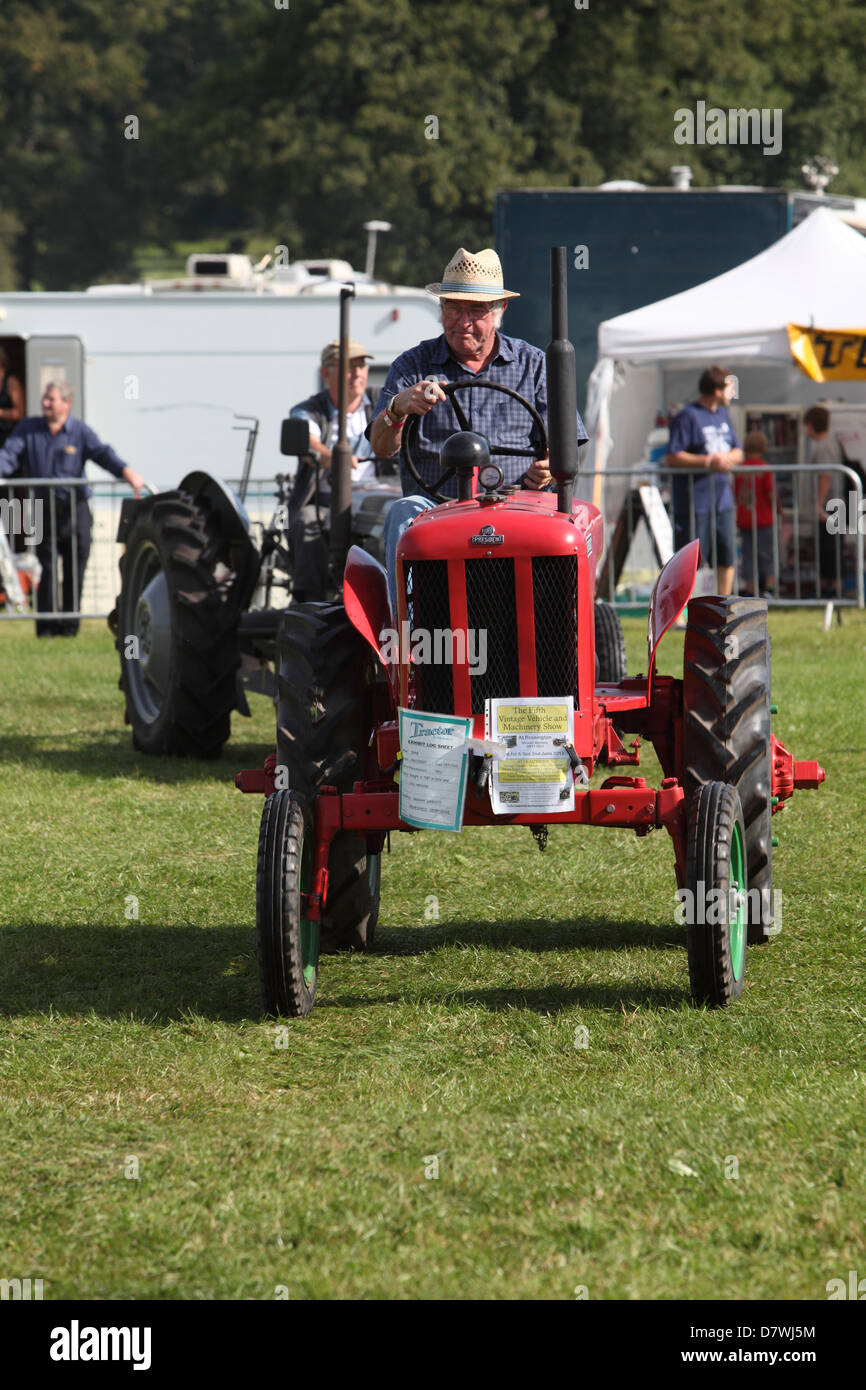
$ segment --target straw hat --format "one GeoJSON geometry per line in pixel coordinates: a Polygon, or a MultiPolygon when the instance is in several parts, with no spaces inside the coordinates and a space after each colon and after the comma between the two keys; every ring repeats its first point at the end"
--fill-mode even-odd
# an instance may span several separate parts
{"type": "Polygon", "coordinates": [[[502,266],[494,249],[486,248],[473,254],[461,246],[445,268],[441,283],[432,283],[425,286],[428,292],[441,298],[469,299],[486,302],[519,297],[518,293],[504,289],[502,266]]]}
{"type": "MultiPolygon", "coordinates": [[[[376,356],[358,342],[350,339],[347,344],[347,361],[360,357],[372,359],[376,356]]],[[[322,351],[320,364],[324,365],[331,361],[339,359],[340,341],[336,339],[329,342],[322,351]]]]}

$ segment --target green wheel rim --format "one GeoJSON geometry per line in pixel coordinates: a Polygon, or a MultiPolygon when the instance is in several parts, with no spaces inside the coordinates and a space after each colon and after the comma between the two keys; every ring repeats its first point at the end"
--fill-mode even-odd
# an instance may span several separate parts
{"type": "Polygon", "coordinates": [[[308,837],[305,835],[303,840],[301,871],[299,878],[299,908],[301,953],[304,982],[307,988],[311,988],[316,978],[319,949],[319,922],[300,916],[300,893],[310,893],[312,882],[313,857],[308,837]]]}
{"type": "Polygon", "coordinates": [[[737,912],[730,924],[730,948],[733,978],[738,981],[743,974],[747,928],[745,866],[744,848],[739,824],[735,824],[731,845],[730,872],[730,892],[736,894],[737,912]]]}

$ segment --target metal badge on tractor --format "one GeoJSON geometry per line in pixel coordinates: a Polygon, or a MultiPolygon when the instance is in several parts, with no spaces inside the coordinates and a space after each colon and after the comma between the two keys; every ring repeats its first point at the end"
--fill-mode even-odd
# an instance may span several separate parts
{"type": "MultiPolygon", "coordinates": [[[[542,845],[549,824],[630,828],[640,837],[663,827],[672,840],[676,883],[694,909],[685,921],[691,995],[696,1004],[727,1006],[742,993],[747,947],[764,944],[773,936],[772,820],[797,787],[817,787],[825,775],[818,762],[797,762],[771,731],[770,654],[766,606],[761,600],[725,597],[690,599],[700,558],[697,540],[675,554],[659,575],[649,609],[647,673],[627,678],[622,634],[616,611],[593,597],[604,522],[597,508],[573,499],[577,454],[574,358],[566,327],[565,248],[551,251],[552,340],[547,350],[550,468],[557,492],[505,490],[488,441],[464,429],[445,442],[437,488],[456,473],[459,495],[418,516],[401,538],[397,570],[398,612],[391,612],[382,565],[354,546],[348,554],[340,603],[293,606],[280,625],[277,748],[262,770],[238,773],[240,790],[266,794],[258,853],[257,932],[264,1005],[271,1015],[305,1016],[314,1008],[322,953],[371,946],[379,909],[382,853],[391,832],[419,833],[400,816],[400,711],[469,720],[475,752],[467,753],[462,825],[529,825],[542,845]],[[562,789],[573,809],[533,811],[492,807],[492,755],[485,742],[485,713],[494,701],[559,699],[573,715],[573,737],[563,750],[574,786],[562,789]],[[439,629],[463,635],[463,660],[425,664],[412,658],[411,634],[439,629]],[[657,646],[689,602],[682,680],[656,673],[657,646]],[[640,738],[650,740],[664,773],[659,788],[620,769],[639,762],[640,738]],[[384,628],[410,634],[388,661],[379,644],[384,628]],[[486,632],[486,663],[470,661],[469,634],[486,632]],[[599,766],[614,769],[597,787],[588,783],[599,766]]],[[[503,389],[475,377],[449,386],[454,402],[465,389],[503,389]]],[[[403,461],[414,472],[413,431],[406,428],[403,461]]]]}

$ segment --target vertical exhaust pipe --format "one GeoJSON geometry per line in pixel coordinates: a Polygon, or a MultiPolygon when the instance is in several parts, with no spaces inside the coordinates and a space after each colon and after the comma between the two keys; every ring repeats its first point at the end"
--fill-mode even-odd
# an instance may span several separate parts
{"type": "Polygon", "coordinates": [[[557,485],[558,510],[571,515],[574,481],[578,471],[577,418],[575,360],[574,348],[567,336],[567,276],[565,247],[551,247],[550,254],[551,320],[552,338],[546,350],[548,405],[548,427],[551,474],[557,485]]]}
{"type": "Polygon", "coordinates": [[[332,450],[331,480],[330,555],[331,576],[333,585],[338,592],[342,589],[343,574],[351,536],[351,493],[352,455],[347,436],[348,345],[349,337],[349,301],[354,295],[354,284],[340,289],[340,331],[338,409],[338,438],[332,450]]]}

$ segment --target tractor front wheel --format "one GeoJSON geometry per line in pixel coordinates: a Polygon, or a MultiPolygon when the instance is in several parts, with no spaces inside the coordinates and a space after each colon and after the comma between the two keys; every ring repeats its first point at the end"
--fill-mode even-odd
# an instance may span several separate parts
{"type": "Polygon", "coordinates": [[[306,895],[311,890],[314,858],[314,840],[311,811],[305,799],[291,790],[278,790],[267,798],[262,815],[258,851],[256,904],[259,972],[265,1010],[269,1015],[299,1017],[309,1015],[315,1002],[319,952],[319,923],[306,917],[306,895]]]}
{"type": "Polygon", "coordinates": [[[692,998],[695,1003],[724,1008],[741,995],[744,981],[747,931],[745,903],[746,883],[745,827],[739,795],[732,785],[715,781],[702,785],[693,801],[689,820],[685,908],[688,963],[692,998]]]}

